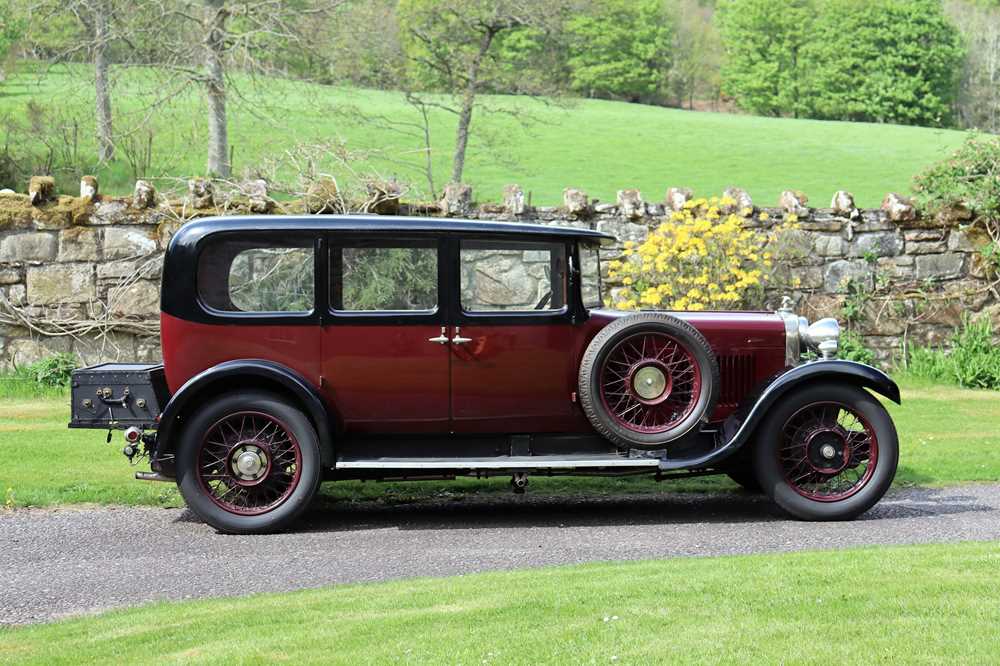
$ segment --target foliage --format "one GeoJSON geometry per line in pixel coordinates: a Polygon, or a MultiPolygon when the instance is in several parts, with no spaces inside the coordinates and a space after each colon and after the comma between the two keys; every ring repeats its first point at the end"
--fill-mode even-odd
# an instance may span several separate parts
{"type": "Polygon", "coordinates": [[[965,316],[961,327],[952,338],[950,352],[940,348],[914,347],[910,352],[905,370],[911,375],[936,381],[955,383],[963,387],[1000,390],[1000,348],[995,343],[992,323],[988,315],[975,319],[965,316]]]}
{"type": "Polygon", "coordinates": [[[0,374],[0,398],[23,397],[36,397],[62,395],[69,386],[71,372],[79,366],[79,361],[75,355],[68,353],[58,353],[30,364],[14,368],[13,371],[0,374]]]}
{"type": "Polygon", "coordinates": [[[949,18],[959,30],[966,48],[966,56],[962,67],[956,113],[960,126],[991,132],[1000,132],[1000,3],[993,0],[945,0],[945,7],[949,18]]]}
{"type": "Polygon", "coordinates": [[[802,53],[809,73],[808,111],[811,117],[829,119],[938,126],[950,126],[963,54],[959,33],[944,14],[940,0],[831,0],[821,3],[809,42],[802,53]],[[846,49],[843,39],[850,35],[850,46],[846,49]]]}
{"type": "Polygon", "coordinates": [[[663,91],[671,64],[673,32],[672,16],[666,11],[662,0],[606,0],[595,4],[591,12],[580,14],[569,21],[566,28],[569,45],[568,65],[572,89],[587,96],[645,101],[657,99],[663,91]]]}
{"type": "Polygon", "coordinates": [[[54,355],[36,362],[28,366],[28,372],[39,384],[52,387],[64,387],[69,385],[72,371],[79,367],[79,362],[76,356],[70,353],[58,353],[54,355]]]}
{"type": "MultiPolygon", "coordinates": [[[[27,23],[25,17],[9,2],[0,2],[0,62],[6,62],[14,46],[23,36],[27,23]]],[[[3,66],[1,74],[5,74],[7,67],[3,66]]]]}
{"type": "Polygon", "coordinates": [[[976,214],[992,220],[1000,220],[1000,137],[973,134],[948,158],[933,165],[915,178],[914,189],[920,203],[933,212],[943,210],[958,204],[973,210],[976,214]]]}
{"type": "Polygon", "coordinates": [[[740,107],[754,113],[773,116],[790,115],[798,116],[803,107],[804,98],[802,51],[810,38],[811,22],[816,8],[812,0],[719,0],[716,16],[725,54],[721,72],[723,93],[734,98],[740,107]]]}
{"type": "Polygon", "coordinates": [[[946,211],[951,208],[962,207],[969,209],[977,216],[977,221],[983,225],[990,240],[979,250],[987,266],[991,267],[994,273],[1000,275],[1000,138],[992,136],[972,135],[949,158],[934,165],[915,178],[914,187],[919,202],[932,212],[946,211]]]}
{"type": "Polygon", "coordinates": [[[841,359],[872,365],[875,359],[873,351],[866,346],[861,335],[851,330],[847,330],[842,333],[837,357],[841,359]]]}
{"type": "Polygon", "coordinates": [[[343,255],[343,306],[350,310],[417,310],[432,309],[437,303],[437,272],[436,253],[420,248],[368,248],[355,250],[345,249],[343,255]]]}
{"type": "Polygon", "coordinates": [[[727,58],[721,69],[723,91],[750,112],[768,115],[804,115],[815,118],[940,126],[950,125],[964,53],[958,32],[945,15],[940,0],[831,0],[817,3],[812,0],[720,0],[717,17],[727,58]]]}
{"type": "MultiPolygon", "coordinates": [[[[786,222],[765,232],[743,227],[743,217],[734,213],[724,214],[722,210],[735,204],[730,198],[693,199],[650,233],[645,241],[637,246],[632,242],[625,243],[624,258],[609,263],[609,281],[620,279],[624,287],[617,291],[613,305],[620,309],[663,308],[677,310],[725,309],[743,303],[767,281],[773,260],[766,246],[786,229],[795,227],[798,219],[790,215],[786,222]]],[[[767,221],[767,213],[761,213],[761,220],[767,221]]]]}

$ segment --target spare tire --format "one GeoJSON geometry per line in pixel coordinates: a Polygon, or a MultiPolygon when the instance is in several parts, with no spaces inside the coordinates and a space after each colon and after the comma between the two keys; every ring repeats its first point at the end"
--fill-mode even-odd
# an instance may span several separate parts
{"type": "Polygon", "coordinates": [[[622,317],[602,329],[590,343],[583,357],[579,372],[579,393],[581,405],[595,430],[622,448],[658,449],[692,432],[715,407],[720,385],[718,364],[706,339],[689,323],[668,314],[650,312],[622,317]]]}

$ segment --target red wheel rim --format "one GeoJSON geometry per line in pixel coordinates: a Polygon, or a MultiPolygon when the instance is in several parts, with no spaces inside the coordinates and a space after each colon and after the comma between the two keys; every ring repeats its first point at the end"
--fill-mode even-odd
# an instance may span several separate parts
{"type": "Polygon", "coordinates": [[[800,409],[786,422],[781,435],[782,441],[778,453],[779,464],[786,482],[799,494],[812,500],[826,502],[841,501],[854,495],[866,485],[874,473],[878,459],[878,445],[875,431],[860,413],[842,404],[829,402],[810,404],[800,409]]]}
{"type": "Polygon", "coordinates": [[[298,485],[301,468],[301,450],[294,436],[283,422],[272,416],[261,412],[243,411],[225,416],[210,427],[202,438],[197,458],[199,483],[207,495],[216,505],[228,512],[241,515],[259,515],[273,510],[285,502],[298,485]]]}
{"type": "Polygon", "coordinates": [[[617,343],[604,360],[599,377],[601,398],[606,410],[619,426],[644,434],[660,434],[674,429],[690,415],[698,402],[702,382],[700,368],[691,352],[679,341],[668,334],[657,332],[641,332],[629,336],[617,343]]]}

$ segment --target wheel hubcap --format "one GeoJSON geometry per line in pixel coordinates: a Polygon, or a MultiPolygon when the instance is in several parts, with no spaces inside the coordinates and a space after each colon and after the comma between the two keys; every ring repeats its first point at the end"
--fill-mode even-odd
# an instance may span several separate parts
{"type": "Polygon", "coordinates": [[[236,446],[232,459],[232,468],[235,475],[239,480],[251,482],[260,480],[266,473],[268,465],[268,459],[266,454],[257,444],[247,443],[236,446]]]}
{"type": "Polygon", "coordinates": [[[638,370],[633,377],[633,388],[640,398],[647,400],[653,400],[661,396],[667,390],[667,379],[665,375],[659,368],[652,366],[646,366],[638,370]]]}

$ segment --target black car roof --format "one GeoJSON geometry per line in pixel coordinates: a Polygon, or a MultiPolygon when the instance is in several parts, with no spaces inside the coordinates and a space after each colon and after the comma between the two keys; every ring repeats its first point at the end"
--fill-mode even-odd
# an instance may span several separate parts
{"type": "Polygon", "coordinates": [[[613,236],[593,230],[567,226],[459,219],[453,218],[387,216],[375,215],[304,215],[298,216],[278,215],[262,216],[235,216],[213,217],[196,220],[182,226],[175,235],[171,245],[182,246],[196,244],[202,237],[219,232],[260,231],[339,231],[362,232],[439,232],[469,234],[507,234],[588,239],[606,243],[615,240],[613,236]]]}

